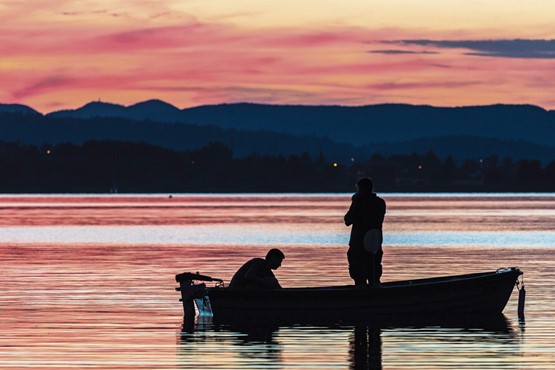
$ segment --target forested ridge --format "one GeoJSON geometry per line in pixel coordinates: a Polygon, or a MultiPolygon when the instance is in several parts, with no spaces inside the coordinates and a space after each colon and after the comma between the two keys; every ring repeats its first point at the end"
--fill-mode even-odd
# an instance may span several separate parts
{"type": "Polygon", "coordinates": [[[456,161],[450,156],[442,160],[432,152],[387,156],[375,154],[365,161],[353,160],[345,164],[329,161],[324,155],[312,156],[308,153],[287,155],[262,155],[255,153],[242,157],[234,157],[232,149],[220,142],[213,142],[197,150],[178,151],[148,144],[116,141],[88,141],[82,144],[32,145],[15,142],[0,142],[0,193],[106,193],[111,192],[130,193],[147,192],[166,193],[193,192],[351,192],[357,177],[368,176],[374,178],[377,192],[434,192],[438,191],[503,192],[521,191],[530,192],[555,192],[555,161],[545,164],[535,160],[515,160],[493,156],[477,160],[456,161]]]}

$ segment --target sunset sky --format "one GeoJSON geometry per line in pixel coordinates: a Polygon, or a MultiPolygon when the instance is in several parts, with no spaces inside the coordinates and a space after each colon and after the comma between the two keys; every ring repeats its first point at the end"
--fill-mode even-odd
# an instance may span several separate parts
{"type": "Polygon", "coordinates": [[[362,105],[389,102],[451,106],[502,103],[528,103],[555,110],[555,0],[425,0],[334,0],[250,0],[77,0],[0,0],[0,102],[26,104],[44,113],[65,108],[76,108],[96,99],[127,105],[150,99],[161,99],[180,108],[209,104],[244,101],[261,103],[362,105]]]}

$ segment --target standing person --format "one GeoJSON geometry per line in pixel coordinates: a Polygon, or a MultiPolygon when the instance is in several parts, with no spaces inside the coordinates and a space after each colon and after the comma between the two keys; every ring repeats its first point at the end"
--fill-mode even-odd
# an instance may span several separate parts
{"type": "Polygon", "coordinates": [[[230,282],[229,288],[250,289],[277,289],[281,287],[277,279],[272,271],[278,269],[285,257],[282,251],[276,248],[275,248],[268,251],[265,258],[254,258],[248,261],[235,273],[230,282]]]}
{"type": "Polygon", "coordinates": [[[352,202],[350,207],[344,218],[346,226],[352,226],[349,244],[348,256],[349,270],[350,277],[354,280],[356,286],[364,286],[368,284],[371,286],[379,286],[382,273],[382,267],[381,263],[383,254],[382,247],[382,226],[386,210],[386,204],[384,200],[376,195],[373,191],[373,182],[369,177],[359,179],[356,185],[357,191],[352,197],[352,202]]]}

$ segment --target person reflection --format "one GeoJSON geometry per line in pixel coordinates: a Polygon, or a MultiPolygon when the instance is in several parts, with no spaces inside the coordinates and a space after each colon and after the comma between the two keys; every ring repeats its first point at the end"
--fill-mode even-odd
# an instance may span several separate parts
{"type": "Polygon", "coordinates": [[[377,327],[373,327],[363,323],[355,324],[353,336],[351,337],[349,354],[350,360],[350,369],[382,369],[382,352],[381,329],[377,327]]]}

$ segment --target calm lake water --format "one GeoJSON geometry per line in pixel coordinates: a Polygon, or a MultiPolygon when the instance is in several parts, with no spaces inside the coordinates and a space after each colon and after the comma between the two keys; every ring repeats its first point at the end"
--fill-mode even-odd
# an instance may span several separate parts
{"type": "Polygon", "coordinates": [[[555,194],[381,194],[389,204],[384,227],[384,281],[469,273],[514,266],[522,268],[527,292],[525,322],[517,319],[517,289],[513,293],[500,323],[470,327],[428,325],[378,328],[344,323],[247,327],[215,326],[209,319],[198,319],[194,333],[182,332],[183,312],[173,275],[186,271],[199,272],[229,281],[235,270],[247,259],[264,255],[270,247],[279,246],[287,257],[276,274],[283,286],[290,287],[349,284],[345,252],[350,230],[341,221],[350,203],[350,194],[198,195],[64,196],[0,195],[0,368],[202,369],[268,368],[283,369],[346,369],[350,368],[417,369],[555,369],[555,194]]]}

